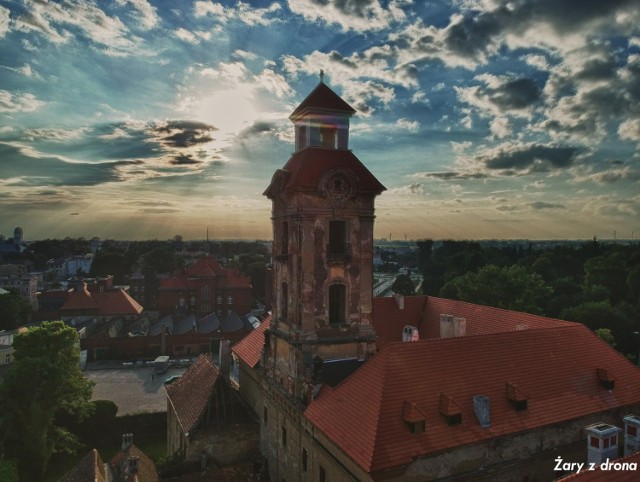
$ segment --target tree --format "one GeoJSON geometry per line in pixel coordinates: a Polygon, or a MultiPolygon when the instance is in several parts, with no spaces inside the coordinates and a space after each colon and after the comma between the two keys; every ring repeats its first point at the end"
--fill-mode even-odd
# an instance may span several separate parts
{"type": "Polygon", "coordinates": [[[10,291],[9,293],[0,295],[0,330],[8,329],[9,330],[14,329],[26,324],[30,321],[32,308],[30,304],[19,295],[10,291]]]}
{"type": "Polygon", "coordinates": [[[529,271],[524,267],[516,265],[502,268],[494,265],[487,265],[476,273],[470,272],[456,278],[445,285],[441,292],[442,296],[479,304],[501,308],[538,314],[542,314],[542,305],[544,301],[551,293],[551,288],[547,286],[540,275],[529,271]]]}
{"type": "Polygon", "coordinates": [[[6,451],[17,460],[21,481],[41,480],[52,454],[59,451],[72,452],[77,442],[77,437],[56,423],[56,416],[72,414],[81,420],[90,414],[93,383],[84,378],[79,365],[80,358],[77,332],[60,321],[45,322],[14,338],[15,363],[6,374],[0,387],[0,396],[3,436],[6,451]]]}
{"type": "Polygon", "coordinates": [[[391,290],[395,293],[406,295],[415,295],[415,286],[409,275],[404,274],[400,274],[396,279],[392,285],[391,290]]]}
{"type": "Polygon", "coordinates": [[[611,330],[607,328],[601,328],[595,330],[596,335],[602,340],[604,341],[612,347],[615,347],[616,344],[614,336],[612,334],[611,330]]]}

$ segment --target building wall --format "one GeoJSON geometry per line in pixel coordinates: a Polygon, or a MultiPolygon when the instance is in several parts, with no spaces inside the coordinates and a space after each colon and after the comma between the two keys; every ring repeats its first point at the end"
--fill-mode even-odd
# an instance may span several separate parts
{"type": "Polygon", "coordinates": [[[262,416],[262,411],[264,403],[263,397],[258,376],[255,370],[245,365],[242,361],[238,361],[239,367],[239,378],[238,382],[240,395],[252,411],[257,420],[262,416]]]}

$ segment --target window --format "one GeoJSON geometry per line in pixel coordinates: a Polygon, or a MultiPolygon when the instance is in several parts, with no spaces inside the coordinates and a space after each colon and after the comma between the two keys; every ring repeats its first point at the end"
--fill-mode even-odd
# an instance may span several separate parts
{"type": "Polygon", "coordinates": [[[202,300],[207,301],[209,301],[211,298],[211,290],[209,286],[206,285],[202,287],[201,292],[201,296],[202,300]]]}
{"type": "Polygon", "coordinates": [[[190,305],[193,306],[196,304],[196,298],[195,296],[191,296],[190,299],[190,305]]]}
{"type": "Polygon", "coordinates": [[[283,321],[288,322],[288,286],[286,282],[283,282],[281,288],[281,315],[280,319],[283,321]]]}
{"type": "Polygon", "coordinates": [[[617,435],[613,435],[610,440],[611,442],[611,446],[616,446],[617,444],[617,435]]]}
{"type": "Polygon", "coordinates": [[[330,221],[329,226],[329,239],[328,254],[338,254],[342,255],[347,254],[346,249],[346,221],[330,221]]]}
{"type": "Polygon", "coordinates": [[[268,423],[268,411],[266,406],[264,406],[263,409],[263,421],[265,425],[268,423]]]}
{"type": "Polygon", "coordinates": [[[330,324],[342,324],[346,323],[346,286],[341,284],[334,284],[329,287],[329,320],[330,324]]]}
{"type": "Polygon", "coordinates": [[[605,438],[604,440],[603,438],[603,448],[609,448],[610,443],[610,439],[609,438],[605,438]]]}
{"type": "Polygon", "coordinates": [[[222,297],[221,295],[217,295],[216,300],[217,304],[220,305],[222,304],[222,297]]]}
{"type": "Polygon", "coordinates": [[[281,435],[282,445],[285,449],[287,445],[287,434],[286,427],[282,426],[281,431],[281,435]]]}
{"type": "Polygon", "coordinates": [[[298,129],[298,149],[302,149],[302,148],[306,147],[307,143],[306,135],[307,133],[306,126],[300,126],[298,129]]]}
{"type": "Polygon", "coordinates": [[[281,254],[285,255],[288,254],[289,234],[288,225],[288,221],[287,223],[286,221],[282,223],[282,229],[281,250],[281,254]]]}
{"type": "Polygon", "coordinates": [[[590,446],[596,448],[600,448],[599,439],[593,436],[590,436],[590,446]]]}
{"type": "Polygon", "coordinates": [[[233,303],[233,294],[231,293],[229,293],[227,297],[227,303],[228,305],[232,305],[233,303]]]}
{"type": "Polygon", "coordinates": [[[333,149],[337,148],[337,129],[333,126],[324,126],[320,128],[320,141],[321,147],[333,149]]]}
{"type": "Polygon", "coordinates": [[[302,471],[306,473],[308,469],[308,454],[306,450],[306,449],[303,448],[302,453],[302,471]]]}
{"type": "Polygon", "coordinates": [[[319,482],[326,482],[326,473],[325,469],[321,466],[319,468],[319,482]]]}
{"type": "Polygon", "coordinates": [[[420,421],[411,422],[407,422],[408,430],[409,428],[410,433],[415,434],[421,433],[425,432],[426,424],[425,420],[418,420],[420,421]]]}
{"type": "Polygon", "coordinates": [[[631,436],[636,436],[637,434],[637,429],[636,427],[632,425],[629,425],[628,424],[626,433],[631,436]]]}

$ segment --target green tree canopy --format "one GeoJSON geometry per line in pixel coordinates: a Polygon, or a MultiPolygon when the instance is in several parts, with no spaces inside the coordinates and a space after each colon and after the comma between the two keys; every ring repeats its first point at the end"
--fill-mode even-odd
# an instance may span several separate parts
{"type": "Polygon", "coordinates": [[[79,364],[80,359],[77,332],[60,321],[43,323],[14,338],[15,363],[6,374],[0,387],[0,402],[2,406],[3,436],[6,451],[17,459],[20,481],[41,480],[53,452],[74,450],[78,438],[56,423],[56,416],[61,413],[74,415],[81,419],[89,415],[91,408],[92,383],[83,376],[79,364]]]}
{"type": "Polygon", "coordinates": [[[19,295],[12,292],[5,294],[0,294],[0,330],[6,329],[11,330],[28,323],[31,318],[31,305],[19,295]]]}
{"type": "Polygon", "coordinates": [[[404,295],[415,295],[415,285],[409,276],[405,274],[400,274],[396,279],[390,288],[396,293],[404,295]]]}
{"type": "Polygon", "coordinates": [[[544,301],[551,293],[551,288],[547,286],[540,275],[529,271],[524,267],[516,265],[502,268],[494,265],[488,265],[475,272],[470,272],[456,278],[446,284],[441,291],[441,295],[447,297],[489,306],[538,314],[542,313],[542,305],[544,301]]]}

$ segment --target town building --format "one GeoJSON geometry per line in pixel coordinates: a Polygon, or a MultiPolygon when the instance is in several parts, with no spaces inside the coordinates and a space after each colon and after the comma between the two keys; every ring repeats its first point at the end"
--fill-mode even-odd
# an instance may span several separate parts
{"type": "Polygon", "coordinates": [[[267,323],[233,348],[239,389],[260,420],[260,445],[268,461],[271,480],[300,481],[435,480],[454,476],[475,480],[550,480],[554,473],[529,463],[533,457],[555,457],[558,449],[586,441],[586,427],[601,423],[621,426],[625,416],[640,412],[640,371],[583,325],[428,296],[373,299],[372,291],[374,200],[385,189],[349,149],[349,120],[355,111],[322,81],[290,116],[295,128],[295,151],[287,163],[275,173],[265,194],[272,202],[273,244],[272,314],[267,323]]]}
{"type": "Polygon", "coordinates": [[[0,288],[12,291],[20,295],[23,299],[29,303],[34,311],[38,309],[38,299],[37,294],[38,280],[38,276],[34,274],[24,273],[19,275],[14,275],[0,276],[0,288]]]}

